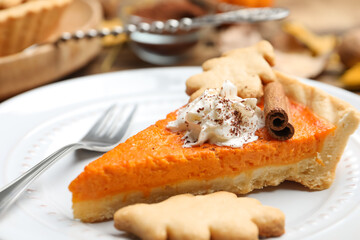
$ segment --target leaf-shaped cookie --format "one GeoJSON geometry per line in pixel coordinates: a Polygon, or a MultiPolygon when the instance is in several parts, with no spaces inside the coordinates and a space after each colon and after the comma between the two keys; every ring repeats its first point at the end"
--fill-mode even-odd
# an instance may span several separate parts
{"type": "Polygon", "coordinates": [[[227,192],[217,192],[212,194],[206,195],[195,196],[188,194],[177,195],[157,204],[138,204],[126,207],[121,209],[116,212],[114,217],[115,227],[120,230],[128,231],[146,240],[187,239],[242,239],[246,240],[254,239],[258,239],[258,236],[265,237],[273,237],[282,235],[284,231],[285,218],[283,213],[279,210],[275,208],[261,205],[259,201],[255,199],[244,197],[237,197],[235,194],[227,192]]]}
{"type": "Polygon", "coordinates": [[[221,57],[208,60],[202,66],[203,72],[189,78],[186,83],[186,93],[191,96],[190,101],[201,95],[205,89],[212,88],[220,88],[225,80],[231,81],[238,88],[238,96],[245,98],[253,97],[258,98],[263,96],[263,87],[262,83],[267,83],[275,80],[276,78],[271,66],[274,66],[274,50],[270,43],[266,41],[262,41],[251,47],[232,50],[223,54],[221,57]]]}

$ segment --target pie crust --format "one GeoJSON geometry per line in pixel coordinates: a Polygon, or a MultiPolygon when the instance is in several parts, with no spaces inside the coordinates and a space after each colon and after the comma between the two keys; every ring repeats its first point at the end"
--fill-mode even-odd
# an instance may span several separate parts
{"type": "Polygon", "coordinates": [[[54,31],[62,15],[66,8],[73,0],[29,0],[25,1],[11,0],[2,0],[0,7],[0,57],[16,53],[36,43],[39,43],[47,39],[54,31]]]}

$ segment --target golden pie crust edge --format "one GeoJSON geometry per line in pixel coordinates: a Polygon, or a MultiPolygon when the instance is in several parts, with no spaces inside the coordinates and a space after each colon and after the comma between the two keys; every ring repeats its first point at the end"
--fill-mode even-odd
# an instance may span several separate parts
{"type": "Polygon", "coordinates": [[[360,117],[360,112],[348,103],[321,90],[315,87],[310,86],[300,82],[279,72],[276,72],[277,78],[283,85],[287,96],[304,105],[311,109],[315,114],[330,122],[337,127],[333,133],[326,137],[322,150],[317,157],[319,159],[324,163],[324,166],[319,165],[315,168],[313,173],[309,172],[308,177],[304,176],[293,176],[293,180],[307,186],[311,189],[316,189],[320,190],[328,188],[334,180],[336,167],[346,146],[350,136],[359,127],[360,117]],[[312,176],[319,176],[320,181],[311,181],[312,176]]]}
{"type": "Polygon", "coordinates": [[[53,33],[57,26],[63,13],[73,0],[40,0],[38,1],[31,1],[12,7],[0,10],[0,57],[10,55],[19,52],[28,47],[36,43],[39,43],[45,40],[53,33]]]}
{"type": "Polygon", "coordinates": [[[267,166],[253,170],[245,171],[238,175],[233,177],[220,177],[209,181],[201,180],[190,180],[174,185],[155,188],[147,195],[142,192],[137,191],[122,193],[112,196],[108,196],[101,199],[77,202],[73,204],[74,217],[85,222],[97,222],[113,218],[113,214],[120,208],[135,203],[143,202],[147,203],[158,202],[171,196],[184,193],[203,194],[219,191],[227,191],[239,194],[245,194],[250,192],[255,189],[261,189],[266,186],[276,186],[286,180],[298,182],[312,189],[318,190],[322,190],[330,187],[335,177],[336,166],[344,150],[350,136],[358,127],[360,120],[360,113],[353,107],[349,104],[337,98],[332,96],[317,88],[304,84],[281,73],[275,72],[278,79],[284,86],[287,96],[300,103],[310,108],[316,114],[332,123],[337,127],[333,134],[326,137],[322,150],[314,157],[304,159],[296,163],[280,166],[267,166]],[[324,165],[319,164],[322,161],[324,165]]]}

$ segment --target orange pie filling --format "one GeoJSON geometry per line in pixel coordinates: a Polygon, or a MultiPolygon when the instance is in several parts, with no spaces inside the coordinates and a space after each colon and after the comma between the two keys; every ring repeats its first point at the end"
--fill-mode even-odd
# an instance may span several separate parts
{"type": "Polygon", "coordinates": [[[146,195],[154,188],[183,182],[190,179],[195,180],[209,180],[221,177],[238,175],[245,171],[249,171],[260,167],[292,164],[304,159],[313,157],[317,164],[322,164],[321,160],[316,158],[317,154],[321,151],[325,138],[335,130],[335,126],[327,121],[320,118],[313,114],[311,110],[302,105],[291,101],[290,106],[292,120],[295,130],[295,134],[291,139],[284,141],[272,140],[265,128],[259,129],[256,133],[258,140],[244,145],[239,148],[235,148],[205,144],[199,146],[187,148],[183,147],[182,133],[173,133],[166,128],[168,122],[176,120],[176,112],[169,113],[165,119],[161,120],[132,137],[87,166],[84,171],[70,184],[69,188],[73,195],[73,202],[92,200],[127,192],[141,191],[146,195]]]}

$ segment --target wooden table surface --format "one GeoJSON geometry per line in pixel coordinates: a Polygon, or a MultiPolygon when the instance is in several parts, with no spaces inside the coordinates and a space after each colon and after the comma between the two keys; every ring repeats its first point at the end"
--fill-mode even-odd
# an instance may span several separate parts
{"type": "MultiPolygon", "coordinates": [[[[350,29],[360,27],[360,18],[357,16],[360,8],[360,1],[348,0],[304,0],[300,1],[292,0],[275,0],[277,6],[289,8],[291,13],[287,20],[295,20],[302,23],[316,33],[325,34],[335,34],[339,36],[350,29]]],[[[78,71],[62,79],[64,79],[100,73],[111,72],[123,70],[134,69],[157,67],[162,67],[148,63],[139,59],[131,50],[126,43],[120,46],[104,47],[100,54],[87,65],[78,71]]],[[[200,42],[191,52],[191,57],[185,61],[171,66],[200,66],[206,60],[210,58],[219,56],[221,53],[214,39],[216,33],[212,32],[209,36],[203,38],[200,42]]],[[[339,77],[343,74],[344,69],[331,69],[325,71],[316,77],[315,80],[336,86],[342,87],[339,81],[339,77]]],[[[351,91],[360,95],[360,89],[351,91]]]]}
{"type": "MultiPolygon", "coordinates": [[[[340,35],[349,29],[360,27],[360,19],[358,16],[358,9],[360,9],[360,1],[346,0],[304,0],[300,1],[292,0],[277,0],[276,5],[289,8],[291,12],[290,20],[295,19],[308,25],[315,31],[321,33],[331,33],[340,35]]],[[[134,69],[158,67],[163,67],[144,62],[137,57],[131,50],[128,44],[125,43],[108,47],[104,47],[96,57],[80,69],[60,79],[53,81],[61,81],[72,78],[102,73],[134,69]]],[[[221,53],[215,39],[216,32],[210,30],[210,34],[203,37],[196,47],[190,53],[190,57],[183,62],[171,66],[200,66],[206,60],[210,58],[219,56],[221,53]]],[[[344,70],[333,71],[325,71],[314,80],[337,86],[341,86],[338,79],[344,70]]],[[[358,94],[360,94],[360,91],[352,91],[358,94]]]]}
{"type": "MultiPolygon", "coordinates": [[[[148,63],[141,60],[135,55],[127,44],[120,46],[104,47],[98,56],[85,66],[79,70],[65,77],[60,80],[95,74],[125,70],[146,68],[159,67],[167,67],[165,66],[160,66],[148,63]]],[[[200,42],[191,52],[191,57],[183,62],[172,66],[200,66],[206,60],[213,57],[219,56],[220,52],[214,47],[211,41],[209,42],[200,42]]],[[[313,80],[340,87],[339,78],[342,72],[336,71],[325,71],[313,80]]],[[[360,95],[360,90],[352,90],[352,92],[360,95]]]]}

